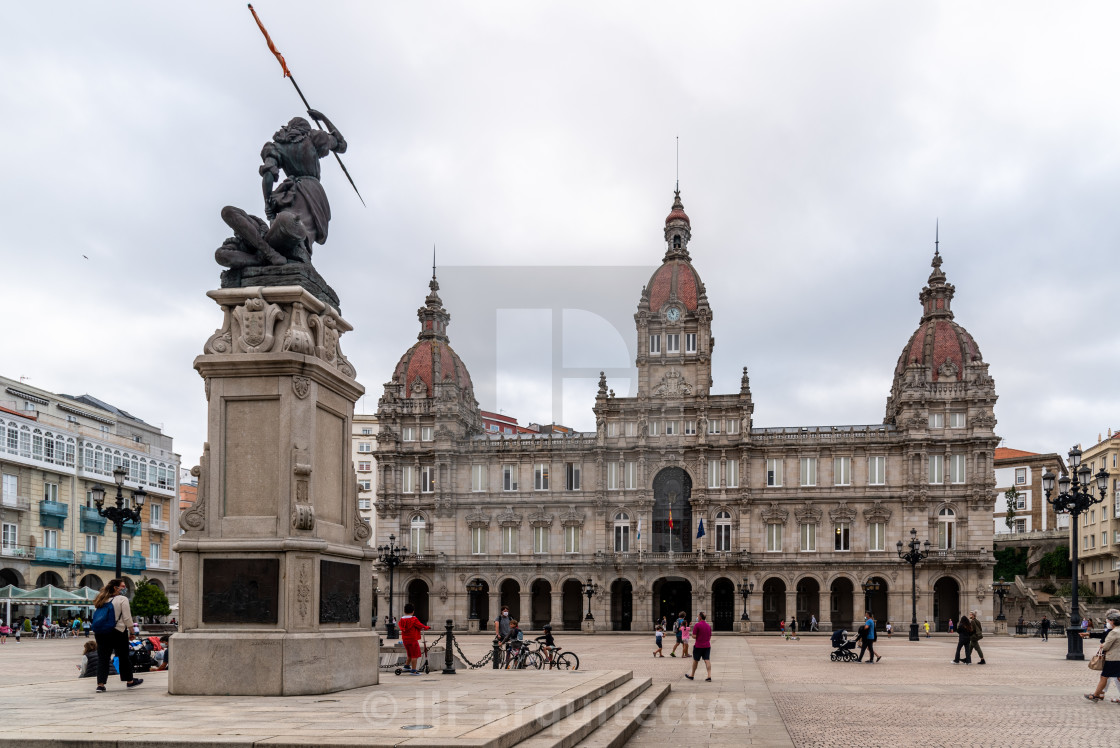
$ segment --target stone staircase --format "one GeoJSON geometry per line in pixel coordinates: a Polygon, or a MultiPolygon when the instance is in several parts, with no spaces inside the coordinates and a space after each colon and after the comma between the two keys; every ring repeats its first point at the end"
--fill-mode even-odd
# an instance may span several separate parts
{"type": "Polygon", "coordinates": [[[624,745],[643,722],[649,719],[670,691],[670,684],[653,685],[651,678],[635,679],[632,673],[627,672],[573,702],[571,710],[560,719],[523,738],[517,745],[529,748],[571,748],[575,746],[601,748],[614,748],[624,745]]]}

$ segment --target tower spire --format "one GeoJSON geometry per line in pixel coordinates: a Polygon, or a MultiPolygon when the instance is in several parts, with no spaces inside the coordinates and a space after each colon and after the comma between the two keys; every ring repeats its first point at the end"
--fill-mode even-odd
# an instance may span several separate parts
{"type": "Polygon", "coordinates": [[[676,180],[675,193],[679,195],[679,134],[676,137],[676,180]]]}
{"type": "Polygon", "coordinates": [[[436,246],[433,242],[433,256],[432,273],[432,277],[434,281],[436,278],[436,246]]]}
{"type": "Polygon", "coordinates": [[[935,221],[935,256],[939,254],[939,217],[935,221]]]}

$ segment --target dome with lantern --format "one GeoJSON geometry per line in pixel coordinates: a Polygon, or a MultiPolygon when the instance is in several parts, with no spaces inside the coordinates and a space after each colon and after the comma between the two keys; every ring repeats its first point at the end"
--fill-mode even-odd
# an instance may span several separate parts
{"type": "Polygon", "coordinates": [[[685,212],[678,188],[675,192],[671,211],[665,221],[664,231],[667,247],[662,265],[654,272],[644,290],[639,310],[656,314],[672,301],[677,303],[687,312],[695,312],[702,306],[707,307],[705,288],[690,260],[688,245],[691,235],[690,219],[685,212]]]}
{"type": "Polygon", "coordinates": [[[397,390],[394,394],[402,399],[413,398],[434,398],[442,385],[453,385],[459,392],[450,394],[474,401],[473,386],[468,370],[458,355],[450,345],[446,330],[451,314],[445,310],[438,294],[439,285],[434,275],[430,283],[430,292],[425,301],[425,305],[418,310],[421,327],[417,342],[405,352],[393,370],[392,381],[386,386],[397,390]]]}

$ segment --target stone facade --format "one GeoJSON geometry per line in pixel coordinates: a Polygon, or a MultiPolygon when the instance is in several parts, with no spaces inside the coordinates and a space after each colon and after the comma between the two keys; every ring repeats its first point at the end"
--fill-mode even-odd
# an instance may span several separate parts
{"type": "Polygon", "coordinates": [[[1007,540],[1007,535],[1051,531],[1057,529],[1068,530],[1070,517],[1065,513],[1058,515],[1046,500],[1042,485],[1042,476],[1049,470],[1059,477],[1068,473],[1063,458],[1055,453],[1041,454],[1001,447],[995,450],[994,462],[996,487],[994,522],[996,539],[1002,542],[1007,540]],[[1010,527],[1007,522],[1007,501],[1006,492],[1013,489],[1017,492],[1016,511],[1010,527]]]}
{"type": "MultiPolygon", "coordinates": [[[[505,604],[528,627],[584,628],[587,609],[598,628],[649,630],[660,616],[706,611],[718,630],[776,628],[781,619],[817,617],[822,628],[850,626],[865,610],[863,583],[878,582],[869,602],[879,620],[910,620],[910,567],[899,559],[894,545],[914,528],[934,544],[932,556],[918,567],[918,618],[944,623],[975,607],[991,618],[994,417],[995,389],[974,339],[955,322],[950,306],[954,294],[935,252],[928,284],[921,292],[922,320],[897,361],[885,419],[870,426],[755,427],[749,376],[744,366],[739,392],[712,394],[712,308],[689,253],[691,225],[678,193],[664,227],[665,258],[641,293],[636,314],[638,390],[635,398],[616,397],[602,376],[594,405],[596,432],[572,434],[484,434],[469,374],[446,336],[450,314],[443,307],[434,277],[420,317],[420,340],[401,358],[378,407],[377,543],[395,533],[413,553],[396,573],[394,612],[411,599],[426,620],[487,621],[505,604]]],[[[381,570],[380,594],[389,591],[381,570]]]]}
{"type": "MultiPolygon", "coordinates": [[[[122,573],[131,590],[143,576],[164,589],[173,605],[178,597],[178,569],[171,545],[177,534],[179,456],[173,452],[172,439],[154,426],[87,395],[72,398],[0,376],[0,522],[3,528],[3,543],[0,547],[0,586],[11,584],[26,590],[50,584],[70,590],[83,586],[101,588],[115,573],[115,528],[98,515],[89,492],[96,483],[106,488],[106,507],[115,502],[116,488],[112,472],[116,464],[130,467],[124,493],[127,501],[133,489],[141,487],[148,493],[140,524],[126,524],[123,534],[122,573]]],[[[19,613],[33,615],[39,612],[25,605],[19,613]]]]}
{"type": "Polygon", "coordinates": [[[1110,473],[1105,500],[1082,515],[1082,525],[1079,530],[1079,583],[1089,586],[1096,595],[1112,596],[1117,594],[1120,571],[1120,494],[1120,434],[1114,434],[1110,432],[1105,440],[1098,437],[1098,442],[1083,451],[1082,463],[1089,466],[1093,475],[1102,468],[1110,473]]]}

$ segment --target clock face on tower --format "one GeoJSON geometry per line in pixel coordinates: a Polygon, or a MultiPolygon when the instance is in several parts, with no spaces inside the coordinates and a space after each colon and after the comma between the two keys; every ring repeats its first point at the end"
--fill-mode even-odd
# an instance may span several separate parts
{"type": "Polygon", "coordinates": [[[666,317],[669,322],[675,322],[679,320],[681,315],[680,310],[675,307],[671,307],[665,312],[666,317]]]}

